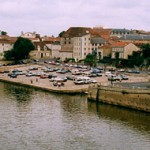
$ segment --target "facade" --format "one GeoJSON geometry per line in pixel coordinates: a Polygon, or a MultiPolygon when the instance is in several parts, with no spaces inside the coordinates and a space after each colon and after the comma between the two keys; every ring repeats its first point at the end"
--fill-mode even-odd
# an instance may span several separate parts
{"type": "Polygon", "coordinates": [[[60,58],[60,52],[59,51],[61,50],[60,39],[59,37],[50,37],[44,36],[46,37],[42,37],[42,40],[51,51],[51,57],[54,58],[60,58]]]}
{"type": "Polygon", "coordinates": [[[51,57],[54,58],[59,58],[60,56],[61,45],[59,44],[47,44],[46,42],[46,46],[51,50],[51,57]]]}
{"type": "Polygon", "coordinates": [[[27,38],[31,40],[32,42],[36,42],[41,41],[39,39],[40,35],[38,34],[36,34],[36,32],[31,33],[33,32],[29,32],[23,33],[22,31],[20,37],[27,38]]]}
{"type": "Polygon", "coordinates": [[[77,61],[80,60],[84,59],[90,52],[91,54],[91,50],[90,37],[92,35],[88,34],[85,34],[87,35],[84,35],[80,37],[74,37],[73,40],[74,38],[73,52],[73,56],[77,61]]]}
{"type": "Polygon", "coordinates": [[[97,57],[99,59],[103,59],[105,57],[110,57],[111,56],[112,48],[111,50],[111,45],[110,44],[106,44],[108,45],[101,46],[98,48],[97,57]]]}
{"type": "MultiPolygon", "coordinates": [[[[85,59],[88,54],[91,53],[96,50],[96,52],[99,46],[104,44],[104,40],[101,39],[103,38],[95,38],[93,37],[98,37],[98,33],[97,35],[93,30],[94,29],[82,27],[71,27],[64,33],[61,39],[61,48],[60,53],[67,52],[68,52],[71,54],[66,55],[65,53],[65,57],[68,58],[68,55],[70,56],[69,57],[73,58],[77,61],[84,59],[85,59]]],[[[61,59],[64,60],[64,57],[61,59]]],[[[63,56],[61,53],[61,57],[63,56]]]]}
{"type": "Polygon", "coordinates": [[[92,38],[91,39],[91,45],[92,53],[95,53],[96,54],[98,59],[99,59],[101,58],[101,54],[99,50],[98,52],[99,47],[101,47],[105,45],[106,43],[106,42],[103,38],[99,37],[94,37],[92,38]]]}
{"type": "Polygon", "coordinates": [[[117,42],[113,44],[112,47],[112,57],[111,55],[112,59],[115,59],[116,58],[116,54],[118,54],[119,58],[122,59],[128,59],[128,56],[131,55],[132,55],[133,51],[139,51],[140,49],[135,45],[131,43],[119,42],[117,42]]]}
{"type": "Polygon", "coordinates": [[[36,32],[29,32],[23,33],[22,31],[21,36],[21,37],[30,39],[34,45],[35,46],[35,50],[31,51],[30,54],[29,53],[31,59],[37,59],[46,58],[50,58],[52,57],[52,53],[50,48],[46,45],[46,42],[44,36],[42,39],[39,34],[36,34],[36,32]]]}
{"type": "Polygon", "coordinates": [[[74,58],[76,61],[81,60],[85,58],[87,54],[91,52],[91,48],[90,41],[91,33],[92,29],[91,28],[81,27],[72,27],[68,29],[63,35],[61,39],[61,49],[60,51],[61,55],[62,56],[60,57],[65,56],[65,58],[63,57],[62,60],[66,59],[67,58],[74,58]],[[65,52],[65,55],[63,55],[63,52],[65,52]],[[66,55],[67,53],[68,51],[68,55],[66,55]]]}
{"type": "Polygon", "coordinates": [[[40,41],[38,42],[33,42],[34,46],[35,46],[35,50],[31,51],[30,54],[29,53],[31,59],[37,59],[46,58],[50,58],[51,56],[51,52],[47,46],[46,45],[46,44],[40,41]]]}
{"type": "Polygon", "coordinates": [[[14,44],[17,39],[17,38],[14,37],[10,37],[6,35],[6,36],[1,35],[0,38],[0,60],[3,60],[4,58],[4,52],[12,49],[14,44]]]}

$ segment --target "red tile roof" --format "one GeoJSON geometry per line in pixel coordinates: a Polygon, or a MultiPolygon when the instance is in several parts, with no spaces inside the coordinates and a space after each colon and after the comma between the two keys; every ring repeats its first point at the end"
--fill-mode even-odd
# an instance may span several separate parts
{"type": "Polygon", "coordinates": [[[48,42],[60,42],[60,37],[50,37],[44,36],[46,37],[42,37],[42,40],[48,42]]]}
{"type": "Polygon", "coordinates": [[[92,32],[92,29],[87,27],[71,27],[65,32],[63,32],[65,33],[61,36],[65,38],[70,37],[79,37],[83,36],[92,32]]]}
{"type": "Polygon", "coordinates": [[[0,38],[0,43],[7,43],[14,44],[16,42],[17,38],[18,37],[10,37],[6,35],[1,35],[0,38]]]}
{"type": "Polygon", "coordinates": [[[111,46],[114,47],[124,47],[130,43],[124,42],[115,42],[114,44],[113,42],[111,46]]]}

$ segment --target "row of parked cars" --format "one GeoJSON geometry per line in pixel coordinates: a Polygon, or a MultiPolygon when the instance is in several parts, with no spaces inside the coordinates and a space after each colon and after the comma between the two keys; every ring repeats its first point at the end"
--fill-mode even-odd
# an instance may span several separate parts
{"type": "Polygon", "coordinates": [[[109,71],[107,72],[105,72],[105,76],[107,76],[108,80],[111,81],[115,81],[128,80],[129,79],[127,75],[123,74],[120,74],[118,75],[109,71]]]}

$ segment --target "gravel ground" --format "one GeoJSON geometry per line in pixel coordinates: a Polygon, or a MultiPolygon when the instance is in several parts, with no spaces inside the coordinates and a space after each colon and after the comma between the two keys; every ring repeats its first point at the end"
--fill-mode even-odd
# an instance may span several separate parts
{"type": "MultiPolygon", "coordinates": [[[[77,89],[88,88],[89,84],[80,85],[76,85],[72,82],[74,81],[67,80],[69,81],[65,82],[65,86],[63,87],[57,87],[53,86],[53,82],[50,82],[48,78],[44,79],[42,79],[38,77],[33,76],[31,77],[27,77],[24,75],[20,75],[16,78],[11,78],[5,73],[6,74],[1,73],[0,76],[1,79],[10,80],[8,81],[20,82],[22,83],[36,85],[36,86],[50,88],[57,89],[72,90],[70,89],[74,90],[77,89]],[[37,80],[38,78],[38,82],[37,80]]],[[[121,83],[131,83],[150,82],[150,75],[143,75],[137,74],[139,75],[128,74],[129,80],[122,80],[121,83]]],[[[0,70],[7,70],[11,71],[16,68],[20,70],[24,71],[34,66],[40,68],[39,70],[41,70],[41,68],[45,66],[42,65],[22,65],[18,66],[9,66],[1,67],[0,70]]],[[[103,73],[103,76],[101,77],[97,77],[91,78],[97,80],[97,83],[106,86],[111,85],[111,84],[110,80],[109,82],[107,78],[103,73]]],[[[65,74],[57,74],[60,76],[64,76],[71,75],[71,73],[67,73],[67,75],[65,74]]],[[[120,83],[118,80],[116,83],[120,83]]],[[[52,74],[54,73],[50,73],[48,74],[52,74]]],[[[56,74],[55,71],[54,74],[56,74]]]]}

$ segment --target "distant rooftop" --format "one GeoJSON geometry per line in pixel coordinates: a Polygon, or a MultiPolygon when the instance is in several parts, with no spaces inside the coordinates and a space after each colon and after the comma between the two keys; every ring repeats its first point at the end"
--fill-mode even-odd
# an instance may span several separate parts
{"type": "Polygon", "coordinates": [[[150,35],[140,35],[128,34],[129,35],[125,35],[121,37],[120,36],[120,40],[150,40],[150,35]]]}
{"type": "Polygon", "coordinates": [[[86,27],[71,27],[61,36],[64,37],[80,37],[85,35],[91,33],[91,30],[93,29],[86,27]]]}
{"type": "Polygon", "coordinates": [[[95,38],[91,38],[91,43],[94,44],[104,44],[106,42],[103,38],[97,37],[93,37],[95,38]]]}
{"type": "Polygon", "coordinates": [[[130,30],[126,29],[112,29],[112,32],[123,32],[121,33],[132,32],[130,30]]]}

